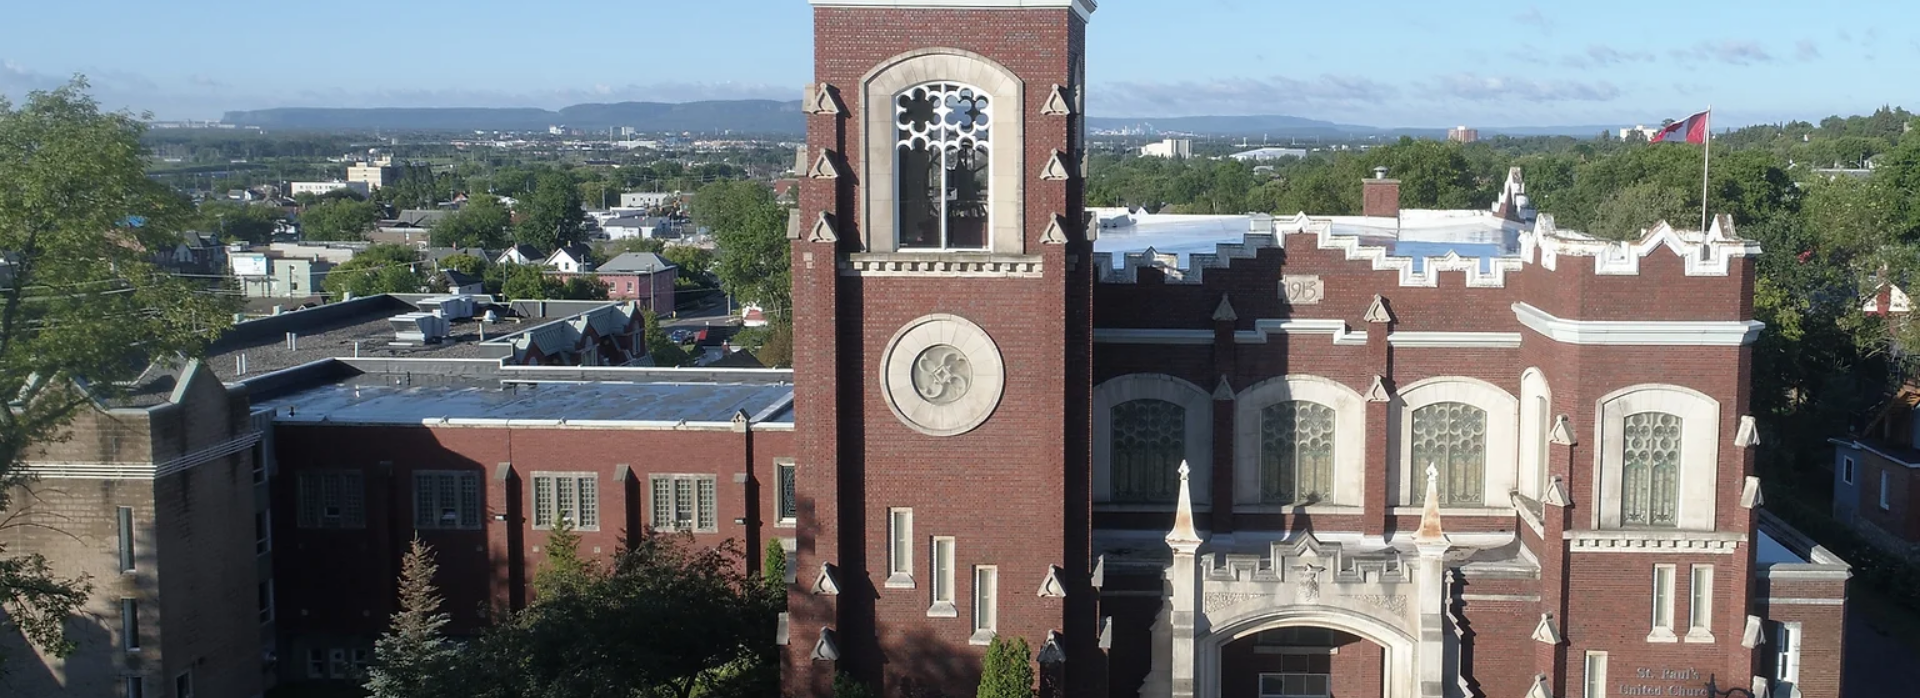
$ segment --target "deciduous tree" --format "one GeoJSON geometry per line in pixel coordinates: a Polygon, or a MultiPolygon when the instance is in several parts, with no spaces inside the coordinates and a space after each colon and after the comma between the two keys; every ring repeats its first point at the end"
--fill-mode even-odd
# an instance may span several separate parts
{"type": "Polygon", "coordinates": [[[433,245],[441,247],[479,247],[485,249],[500,249],[510,242],[510,214],[497,198],[486,194],[477,194],[470,197],[463,207],[443,218],[433,226],[430,237],[433,245]]]}
{"type": "Polygon", "coordinates": [[[427,284],[427,276],[413,248],[396,244],[371,245],[350,260],[330,270],[323,285],[327,293],[337,297],[349,293],[359,296],[367,296],[385,293],[419,293],[427,284]]]}
{"type": "Polygon", "coordinates": [[[348,199],[335,199],[311,205],[299,214],[302,239],[314,241],[360,241],[364,234],[380,217],[380,209],[375,203],[348,199]]]}

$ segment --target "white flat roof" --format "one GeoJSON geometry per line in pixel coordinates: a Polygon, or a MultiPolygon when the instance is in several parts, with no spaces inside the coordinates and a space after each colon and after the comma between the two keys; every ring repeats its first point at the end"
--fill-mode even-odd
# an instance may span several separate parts
{"type": "MultiPolygon", "coordinates": [[[[1392,256],[1413,258],[1416,272],[1423,268],[1425,259],[1455,253],[1464,258],[1480,258],[1483,271],[1490,268],[1489,258],[1518,255],[1518,236],[1527,227],[1480,211],[1429,210],[1407,209],[1398,217],[1337,216],[1320,220],[1330,220],[1332,234],[1361,237],[1367,245],[1386,247],[1392,256]]],[[[1271,229],[1253,230],[1253,215],[1193,215],[1134,213],[1132,226],[1100,229],[1094,251],[1112,253],[1116,265],[1122,263],[1126,253],[1140,253],[1152,248],[1156,253],[1179,255],[1179,268],[1191,268],[1191,253],[1214,254],[1218,245],[1242,243],[1247,233],[1272,233],[1271,229]]],[[[1095,209],[1102,212],[1124,209],[1095,209]]]]}

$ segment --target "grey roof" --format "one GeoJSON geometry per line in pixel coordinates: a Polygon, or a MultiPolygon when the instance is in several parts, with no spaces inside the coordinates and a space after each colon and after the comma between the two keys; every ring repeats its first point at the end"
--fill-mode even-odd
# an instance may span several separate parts
{"type": "Polygon", "coordinates": [[[624,216],[610,219],[601,224],[603,227],[648,227],[657,226],[661,221],[660,217],[648,216],[624,216]]]}
{"type": "Polygon", "coordinates": [[[423,256],[426,260],[438,263],[445,258],[456,255],[465,255],[475,257],[485,261],[492,261],[498,254],[478,247],[459,248],[447,247],[430,247],[423,251],[423,256]]]}
{"type": "Polygon", "coordinates": [[[257,408],[273,409],[278,423],[308,423],[399,425],[432,425],[445,420],[527,421],[527,426],[554,425],[592,426],[597,422],[647,422],[669,427],[680,422],[726,424],[742,411],[755,423],[792,424],[793,385],[784,383],[722,383],[662,382],[546,383],[537,381],[499,385],[446,385],[398,386],[368,381],[331,384],[262,402],[257,408]]]}
{"type": "Polygon", "coordinates": [[[449,215],[450,211],[442,210],[402,210],[396,219],[400,224],[415,227],[431,227],[449,215]]]}
{"type": "Polygon", "coordinates": [[[620,254],[597,267],[598,273],[627,273],[650,274],[676,267],[658,254],[649,252],[628,252],[620,254]]]}

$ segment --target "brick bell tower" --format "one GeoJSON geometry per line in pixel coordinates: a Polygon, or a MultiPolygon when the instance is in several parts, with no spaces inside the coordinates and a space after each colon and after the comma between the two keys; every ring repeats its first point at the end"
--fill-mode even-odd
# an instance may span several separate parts
{"type": "Polygon", "coordinates": [[[1098,695],[1105,673],[1090,566],[1091,248],[1083,182],[1085,33],[1095,0],[814,0],[816,80],[805,91],[809,137],[796,165],[804,182],[791,226],[795,351],[798,529],[784,669],[788,695],[827,696],[838,672],[889,695],[967,695],[975,689],[986,647],[994,637],[1025,639],[1037,657],[1036,669],[1050,695],[1098,695]]]}

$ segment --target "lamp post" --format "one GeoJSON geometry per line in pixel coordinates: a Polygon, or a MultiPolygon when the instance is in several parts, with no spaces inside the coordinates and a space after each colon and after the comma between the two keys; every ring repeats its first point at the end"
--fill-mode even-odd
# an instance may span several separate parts
{"type": "Polygon", "coordinates": [[[1722,696],[1731,697],[1737,695],[1747,698],[1754,698],[1754,693],[1750,690],[1736,686],[1727,688],[1726,690],[1720,690],[1717,685],[1717,676],[1710,675],[1706,688],[1710,697],[1715,698],[1722,696]]]}

